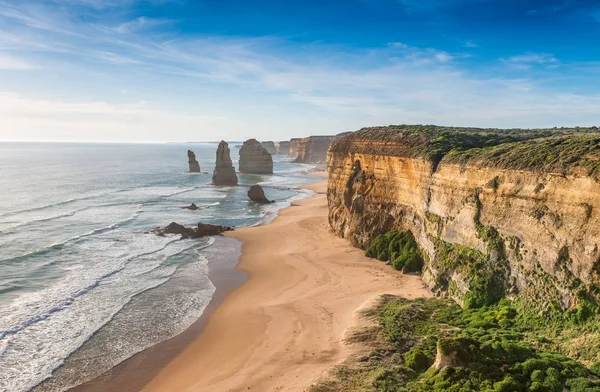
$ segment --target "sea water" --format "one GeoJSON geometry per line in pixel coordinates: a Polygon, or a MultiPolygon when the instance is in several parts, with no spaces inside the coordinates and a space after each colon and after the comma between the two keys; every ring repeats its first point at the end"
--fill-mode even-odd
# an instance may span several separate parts
{"type": "MultiPolygon", "coordinates": [[[[212,255],[219,252],[212,237],[184,240],[176,236],[160,237],[146,232],[174,221],[190,227],[200,222],[237,227],[250,226],[273,219],[278,211],[296,199],[308,196],[310,192],[298,189],[299,185],[312,181],[305,173],[313,166],[291,163],[283,156],[274,156],[274,175],[239,175],[240,187],[216,187],[211,185],[217,143],[144,144],[12,143],[0,143],[0,391],[28,391],[49,377],[71,356],[78,356],[81,368],[69,368],[70,377],[64,377],[45,390],[64,390],[97,376],[136,353],[180,333],[201,316],[216,289],[208,276],[212,255]],[[251,184],[262,184],[268,197],[278,202],[260,206],[248,200],[246,193],[251,184]],[[203,174],[187,174],[187,149],[194,150],[203,174]],[[192,211],[180,208],[195,202],[200,210],[192,211]]],[[[239,150],[230,142],[231,155],[236,168],[239,150]]]]}

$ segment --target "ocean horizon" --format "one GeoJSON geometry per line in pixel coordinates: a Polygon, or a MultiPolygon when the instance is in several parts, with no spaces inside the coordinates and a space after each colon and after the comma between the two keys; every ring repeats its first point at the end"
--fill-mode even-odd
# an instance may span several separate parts
{"type": "MultiPolygon", "coordinates": [[[[274,175],[239,175],[240,186],[217,187],[210,184],[214,167],[217,144],[212,142],[158,143],[76,143],[0,142],[0,265],[0,369],[0,390],[12,391],[47,390],[66,390],[100,375],[138,352],[181,333],[202,315],[216,290],[208,273],[219,251],[213,237],[183,240],[176,236],[162,237],[147,233],[153,228],[175,222],[189,226],[202,222],[239,228],[268,222],[293,201],[313,194],[297,187],[315,180],[305,175],[315,165],[291,163],[286,156],[274,156],[274,175]],[[249,185],[260,184],[274,204],[260,205],[249,201],[246,193],[249,185]],[[203,173],[188,173],[187,149],[193,149],[203,173]],[[45,381],[60,367],[60,375],[49,387],[45,381]],[[196,211],[181,209],[192,203],[200,208],[196,211]],[[76,356],[78,361],[65,361],[76,356]]],[[[234,167],[238,165],[238,151],[233,141],[230,146],[234,167]]]]}

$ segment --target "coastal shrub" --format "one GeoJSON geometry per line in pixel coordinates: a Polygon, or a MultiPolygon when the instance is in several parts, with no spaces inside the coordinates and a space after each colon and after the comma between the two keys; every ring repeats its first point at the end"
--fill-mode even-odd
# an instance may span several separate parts
{"type": "Polygon", "coordinates": [[[423,264],[422,257],[417,243],[411,231],[406,231],[402,232],[396,231],[389,231],[387,233],[377,236],[366,249],[365,254],[367,257],[376,258],[381,261],[390,262],[395,269],[401,270],[405,267],[410,272],[414,272],[421,271],[423,264]]]}
{"type": "Polygon", "coordinates": [[[428,369],[434,362],[433,358],[420,348],[416,348],[408,352],[405,356],[405,366],[412,369],[417,372],[421,373],[428,369]]]}

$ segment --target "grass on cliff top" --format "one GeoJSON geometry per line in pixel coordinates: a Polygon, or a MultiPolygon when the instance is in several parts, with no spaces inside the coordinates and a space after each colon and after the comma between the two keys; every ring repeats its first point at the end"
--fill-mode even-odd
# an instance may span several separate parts
{"type": "Polygon", "coordinates": [[[495,129],[448,127],[429,125],[399,125],[396,126],[364,128],[335,141],[331,147],[331,151],[345,153],[359,152],[369,154],[382,154],[391,156],[422,157],[430,160],[435,167],[445,156],[448,162],[467,163],[474,160],[483,165],[520,169],[532,169],[563,172],[570,166],[582,166],[594,173],[597,169],[597,159],[600,149],[597,141],[600,137],[598,127],[586,128],[519,129],[495,129]],[[367,140],[371,143],[357,145],[351,142],[367,140]]]}
{"type": "Polygon", "coordinates": [[[568,321],[556,321],[525,311],[516,303],[504,300],[495,305],[476,309],[464,310],[451,301],[437,298],[411,300],[385,295],[379,304],[370,314],[376,325],[370,329],[357,332],[349,341],[362,343],[363,353],[348,360],[332,372],[332,376],[312,387],[311,392],[343,392],[454,391],[458,392],[477,391],[490,392],[545,391],[600,392],[600,351],[597,322],[576,326],[568,321]],[[580,344],[582,339],[586,339],[588,353],[585,361],[578,361],[569,354],[568,347],[580,344]],[[434,367],[438,354],[450,366],[434,367]]]}

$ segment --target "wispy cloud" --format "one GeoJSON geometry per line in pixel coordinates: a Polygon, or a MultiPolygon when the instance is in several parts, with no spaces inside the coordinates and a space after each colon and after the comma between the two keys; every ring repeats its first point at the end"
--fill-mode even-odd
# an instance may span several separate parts
{"type": "Polygon", "coordinates": [[[30,70],[38,68],[29,62],[12,55],[0,53],[0,70],[30,70]]]}

